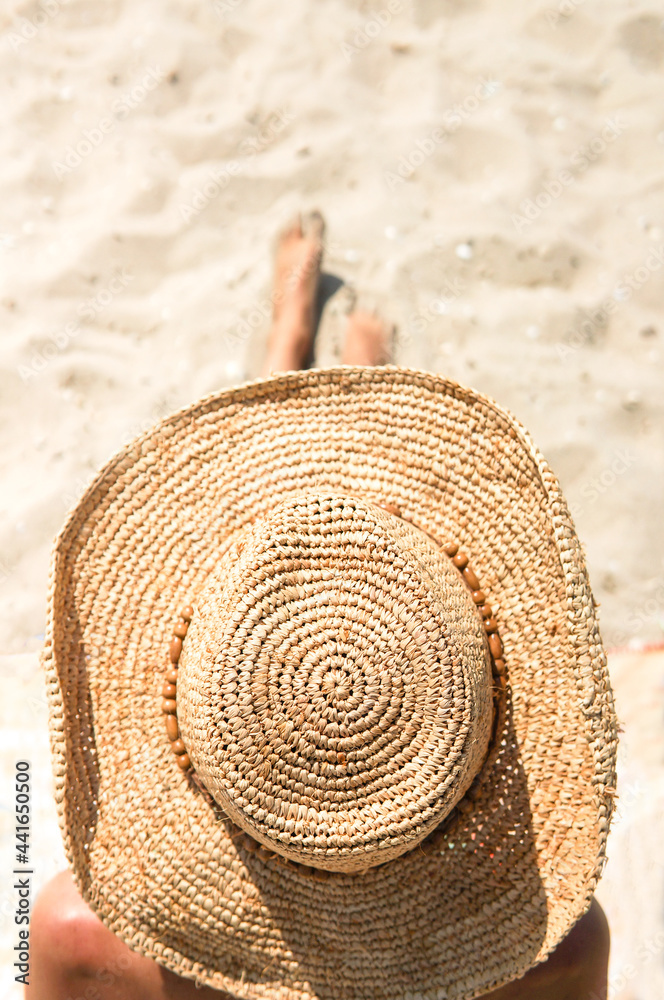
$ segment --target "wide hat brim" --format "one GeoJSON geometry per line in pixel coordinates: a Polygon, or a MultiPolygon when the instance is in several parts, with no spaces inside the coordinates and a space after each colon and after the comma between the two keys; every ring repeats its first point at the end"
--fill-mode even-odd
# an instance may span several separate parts
{"type": "Polygon", "coordinates": [[[582,552],[558,483],[518,422],[488,398],[435,375],[389,367],[332,369],[286,374],[222,392],[177,413],[127,446],[105,467],[70,516],[56,543],[45,651],[57,802],[68,857],[82,895],[105,924],[132,948],[184,976],[242,997],[336,1000],[476,997],[521,975],[548,955],[587,908],[603,864],[615,775],[616,728],[612,697],[582,552]],[[159,698],[172,624],[182,604],[194,601],[237,533],[290,496],[325,490],[389,506],[440,541],[458,543],[468,555],[497,616],[507,664],[507,707],[491,753],[468,798],[447,822],[444,838],[433,854],[417,849],[364,873],[338,874],[327,881],[249,852],[209,797],[177,766],[166,739],[159,698]]]}

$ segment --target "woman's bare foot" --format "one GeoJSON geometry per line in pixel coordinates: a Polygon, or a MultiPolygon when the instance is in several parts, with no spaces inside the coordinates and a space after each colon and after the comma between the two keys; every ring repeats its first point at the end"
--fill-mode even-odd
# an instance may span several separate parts
{"type": "Polygon", "coordinates": [[[280,371],[295,370],[305,367],[310,357],[315,329],[315,309],[320,275],[325,225],[322,215],[315,211],[302,217],[298,216],[280,235],[276,252],[273,303],[273,321],[268,340],[264,374],[280,371]]]}
{"type": "Polygon", "coordinates": [[[386,323],[376,314],[363,311],[355,311],[349,315],[346,331],[345,343],[342,355],[342,363],[355,366],[372,366],[388,363],[391,359],[394,327],[386,323]]]}

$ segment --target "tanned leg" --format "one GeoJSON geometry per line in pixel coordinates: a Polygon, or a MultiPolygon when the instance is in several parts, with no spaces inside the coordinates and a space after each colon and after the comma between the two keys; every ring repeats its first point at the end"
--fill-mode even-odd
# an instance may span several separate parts
{"type": "Polygon", "coordinates": [[[380,319],[376,314],[359,310],[349,314],[342,357],[342,364],[358,366],[371,366],[385,364],[391,360],[391,344],[393,333],[393,327],[380,319]]]}
{"type": "Polygon", "coordinates": [[[607,1000],[608,965],[610,944],[609,929],[605,914],[597,901],[593,900],[591,907],[547,960],[531,969],[524,977],[486,995],[480,1000],[607,1000]]]}
{"type": "Polygon", "coordinates": [[[272,326],[269,336],[263,374],[305,368],[310,357],[315,329],[315,311],[323,250],[324,220],[320,213],[312,212],[302,218],[298,217],[281,233],[276,251],[273,300],[274,305],[272,326]]]}
{"type": "Polygon", "coordinates": [[[173,974],[149,959],[137,955],[104,926],[82,899],[69,871],[60,874],[50,881],[38,896],[32,914],[30,929],[30,949],[31,953],[29,983],[25,990],[25,1000],[214,1000],[226,1000],[227,994],[205,987],[197,990],[194,982],[173,974]]]}

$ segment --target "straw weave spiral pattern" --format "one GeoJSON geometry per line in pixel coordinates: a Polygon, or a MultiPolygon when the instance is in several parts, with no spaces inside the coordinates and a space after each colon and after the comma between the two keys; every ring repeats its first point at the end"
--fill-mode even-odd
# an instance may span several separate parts
{"type": "Polygon", "coordinates": [[[206,588],[186,641],[178,679],[179,724],[196,772],[229,816],[255,838],[295,861],[329,870],[351,871],[387,861],[420,842],[463,795],[485,757],[491,724],[491,677],[481,621],[459,572],[426,536],[394,516],[353,498],[311,494],[285,501],[256,528],[248,529],[226,555],[213,583],[206,588]]]}
{"type": "Polygon", "coordinates": [[[81,893],[105,924],[132,948],[180,974],[240,997],[275,1000],[469,1000],[518,976],[551,952],[587,907],[603,864],[615,783],[616,726],[611,691],[583,554],[557,481],[521,426],[492,400],[435,375],[389,367],[296,372],[225,391],[178,412],[124,448],[102,471],[72,512],[55,546],[45,651],[56,796],[68,858],[81,893]],[[426,536],[461,546],[485,592],[499,626],[507,680],[506,698],[487,748],[490,680],[481,625],[455,570],[426,536]],[[196,775],[178,768],[158,707],[174,620],[185,603],[195,607],[178,668],[178,716],[196,775]],[[277,854],[248,848],[255,837],[277,854]]]}

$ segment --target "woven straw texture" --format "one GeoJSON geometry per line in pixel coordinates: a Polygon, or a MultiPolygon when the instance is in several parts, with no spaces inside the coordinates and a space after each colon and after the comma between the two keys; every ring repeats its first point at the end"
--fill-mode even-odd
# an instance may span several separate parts
{"type": "Polygon", "coordinates": [[[550,952],[587,908],[603,862],[615,781],[616,719],[583,556],[557,482],[517,421],[483,396],[433,375],[391,368],[297,372],[223,392],[174,415],[128,446],[105,468],[74,510],[56,544],[45,651],[57,801],[68,855],[80,890],[103,921],[133,948],[184,975],[239,996],[333,1000],[475,997],[520,975],[550,952]],[[505,648],[507,699],[489,750],[491,682],[481,625],[451,566],[425,535],[463,547],[493,608],[505,648]],[[178,718],[198,776],[211,795],[176,766],[158,704],[172,626],[182,604],[191,602],[196,609],[180,663],[178,718]],[[247,844],[237,825],[284,856],[266,860],[247,844]]]}
{"type": "Polygon", "coordinates": [[[197,773],[228,816],[259,841],[294,861],[326,870],[361,871],[412,849],[447,816],[470,784],[486,756],[491,727],[491,677],[480,618],[459,572],[426,535],[394,516],[355,499],[311,494],[284,502],[254,530],[243,533],[222,560],[214,581],[202,594],[182,658],[177,688],[179,725],[197,773]]]}

